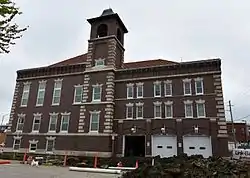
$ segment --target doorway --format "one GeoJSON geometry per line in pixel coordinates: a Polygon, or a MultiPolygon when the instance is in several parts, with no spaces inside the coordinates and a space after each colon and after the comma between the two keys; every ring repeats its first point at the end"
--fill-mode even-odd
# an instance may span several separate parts
{"type": "Polygon", "coordinates": [[[125,136],[125,145],[124,156],[127,157],[132,157],[130,156],[139,157],[144,157],[145,155],[145,136],[125,136]]]}

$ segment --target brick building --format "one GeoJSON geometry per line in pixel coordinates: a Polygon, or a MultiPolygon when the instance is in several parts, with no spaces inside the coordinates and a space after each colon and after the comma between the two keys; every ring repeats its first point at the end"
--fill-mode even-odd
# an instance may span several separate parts
{"type": "Polygon", "coordinates": [[[190,155],[195,154],[201,154],[207,157],[213,155],[226,155],[228,151],[228,136],[224,110],[221,77],[221,59],[213,59],[180,63],[161,59],[127,63],[124,62],[124,37],[128,31],[119,16],[110,9],[106,9],[99,17],[88,19],[91,29],[87,53],[49,66],[17,71],[17,77],[7,136],[5,152],[24,152],[27,147],[32,152],[43,154],[63,154],[68,150],[73,155],[94,156],[97,152],[100,157],[123,156],[150,156],[160,155],[166,157],[176,155],[184,152],[190,155]]]}

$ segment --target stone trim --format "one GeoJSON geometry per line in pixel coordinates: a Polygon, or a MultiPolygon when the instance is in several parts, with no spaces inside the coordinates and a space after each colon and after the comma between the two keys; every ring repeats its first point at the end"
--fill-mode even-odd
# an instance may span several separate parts
{"type": "Polygon", "coordinates": [[[155,85],[160,85],[161,83],[161,81],[157,80],[152,83],[155,85]]]}
{"type": "Polygon", "coordinates": [[[166,80],[165,79],[164,84],[172,84],[172,80],[166,80]]]}
{"type": "Polygon", "coordinates": [[[78,133],[80,133],[84,132],[85,118],[85,111],[86,113],[85,105],[81,105],[83,106],[80,106],[80,113],[78,125],[78,133]]]}
{"type": "Polygon", "coordinates": [[[22,136],[17,135],[17,136],[12,137],[14,138],[14,140],[18,140],[22,139],[22,136]]]}
{"type": "Polygon", "coordinates": [[[173,103],[173,101],[167,101],[163,103],[166,105],[172,105],[173,103]]]}
{"type": "Polygon", "coordinates": [[[33,113],[33,116],[36,117],[41,117],[42,115],[42,113],[33,113]]]}
{"type": "Polygon", "coordinates": [[[65,112],[61,113],[62,116],[66,116],[71,115],[71,112],[65,112]]]}
{"type": "Polygon", "coordinates": [[[182,80],[184,83],[189,82],[191,82],[192,79],[188,78],[186,78],[182,80]]]}
{"type": "Polygon", "coordinates": [[[203,81],[203,78],[199,77],[198,77],[193,80],[195,81],[203,81]]]}
{"type": "Polygon", "coordinates": [[[47,80],[41,80],[40,79],[39,84],[46,84],[47,80]]]}
{"type": "Polygon", "coordinates": [[[143,106],[145,104],[141,102],[139,102],[135,104],[137,105],[135,106],[143,106]]]}
{"type": "Polygon", "coordinates": [[[194,102],[190,100],[186,100],[182,102],[184,102],[184,104],[192,104],[194,102]]]}
{"type": "Polygon", "coordinates": [[[204,104],[205,102],[205,100],[200,99],[195,101],[197,104],[204,104]]]}
{"type": "Polygon", "coordinates": [[[46,137],[46,140],[55,140],[56,138],[57,137],[48,136],[50,137],[46,137]]]}
{"type": "Polygon", "coordinates": [[[32,144],[36,144],[40,141],[36,140],[32,139],[34,140],[29,140],[29,143],[32,144]]]}
{"type": "Polygon", "coordinates": [[[23,113],[22,113],[20,114],[16,114],[19,116],[17,117],[21,117],[23,118],[27,115],[23,113]]]}
{"type": "Polygon", "coordinates": [[[152,103],[157,106],[158,106],[162,105],[162,102],[158,101],[152,103]]]}
{"type": "Polygon", "coordinates": [[[59,78],[54,80],[55,84],[57,82],[62,82],[63,80],[63,78],[59,78]]]}
{"type": "Polygon", "coordinates": [[[58,113],[52,112],[54,113],[49,113],[50,116],[58,116],[60,114],[58,113]]]}
{"type": "Polygon", "coordinates": [[[133,107],[135,105],[132,103],[127,103],[126,106],[129,107],[133,107]]]}
{"type": "Polygon", "coordinates": [[[136,83],[136,86],[143,86],[145,84],[143,82],[140,82],[136,83]]]}

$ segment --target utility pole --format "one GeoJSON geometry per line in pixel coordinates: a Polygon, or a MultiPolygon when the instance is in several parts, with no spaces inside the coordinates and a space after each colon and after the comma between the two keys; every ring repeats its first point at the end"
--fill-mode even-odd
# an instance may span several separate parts
{"type": "Polygon", "coordinates": [[[236,136],[234,126],[234,122],[233,118],[232,109],[231,101],[229,99],[229,110],[231,119],[232,127],[233,137],[234,143],[235,149],[236,147],[236,136]]]}

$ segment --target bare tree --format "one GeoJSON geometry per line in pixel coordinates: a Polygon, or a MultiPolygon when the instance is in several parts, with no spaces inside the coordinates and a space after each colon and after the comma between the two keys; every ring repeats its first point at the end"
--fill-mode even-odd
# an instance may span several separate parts
{"type": "Polygon", "coordinates": [[[10,0],[0,0],[0,53],[8,53],[10,52],[9,48],[10,46],[15,44],[14,40],[22,37],[21,33],[26,30],[28,29],[26,28],[19,28],[19,26],[15,23],[13,21],[14,17],[21,14],[21,13],[18,7],[16,7],[15,3],[10,0]]]}

